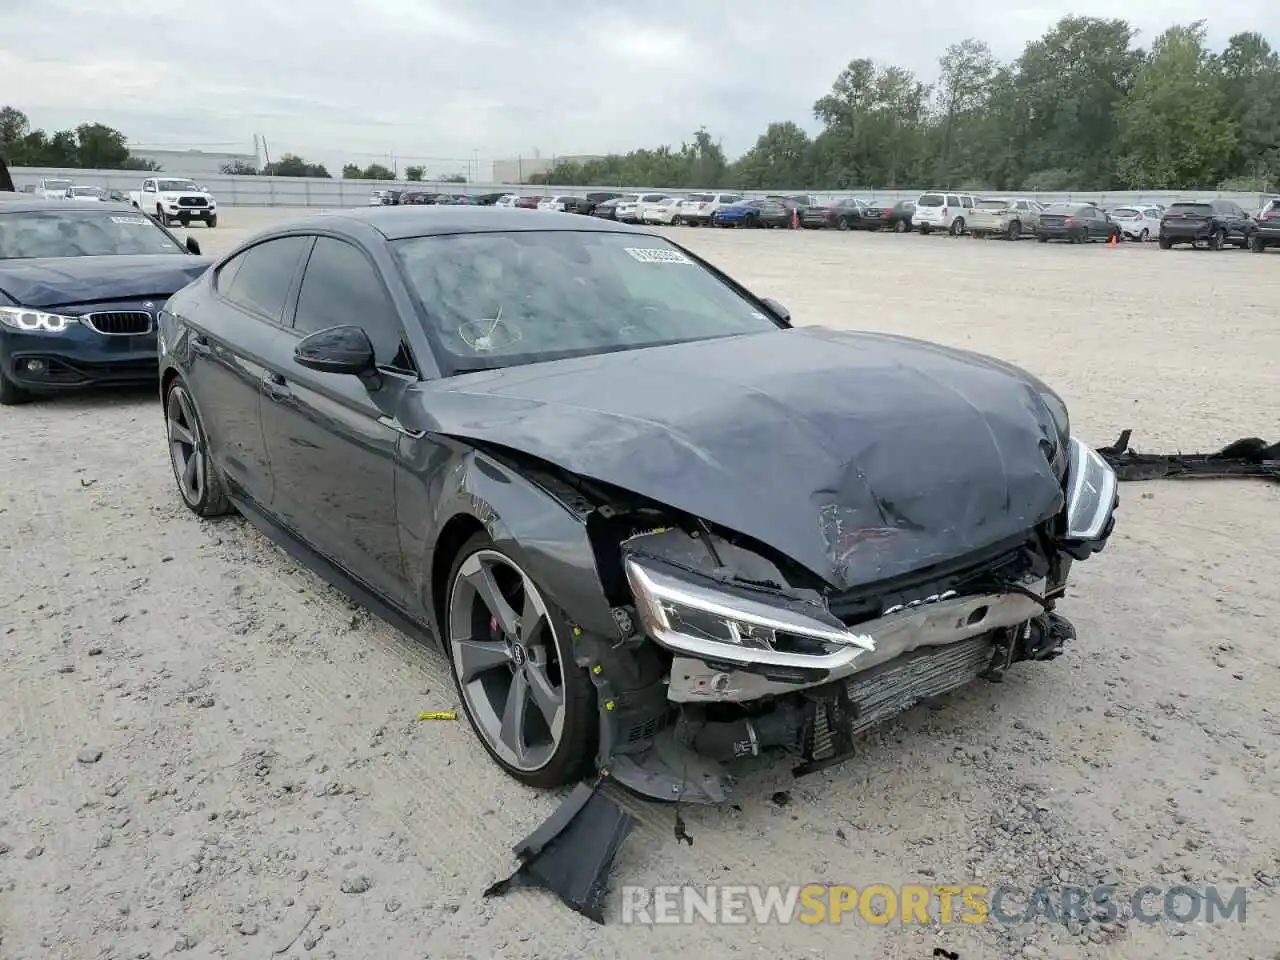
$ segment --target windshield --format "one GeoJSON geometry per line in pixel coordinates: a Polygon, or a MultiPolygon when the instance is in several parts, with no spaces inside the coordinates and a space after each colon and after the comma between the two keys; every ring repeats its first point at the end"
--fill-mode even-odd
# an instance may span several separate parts
{"type": "Polygon", "coordinates": [[[0,259],[45,258],[146,254],[183,254],[187,252],[148,217],[135,213],[112,212],[109,208],[102,211],[31,211],[0,213],[0,259]]]}
{"type": "Polygon", "coordinates": [[[518,365],[580,355],[599,354],[670,343],[776,330],[779,326],[757,307],[669,242],[652,236],[576,231],[522,231],[412,238],[392,244],[410,286],[425,311],[427,333],[444,354],[442,361],[454,372],[518,365]]]}
{"type": "Polygon", "coordinates": [[[944,197],[940,194],[931,193],[922,195],[917,202],[918,206],[931,207],[942,207],[945,203],[944,197]]]}
{"type": "Polygon", "coordinates": [[[45,190],[65,191],[73,186],[72,181],[68,179],[47,179],[43,181],[45,190]]]}
{"type": "Polygon", "coordinates": [[[77,196],[101,196],[105,193],[101,188],[89,186],[85,187],[73,187],[73,194],[77,196]]]}
{"type": "Polygon", "coordinates": [[[161,192],[181,192],[185,191],[196,192],[200,192],[199,188],[192,180],[174,179],[166,179],[157,181],[157,189],[161,192]]]}

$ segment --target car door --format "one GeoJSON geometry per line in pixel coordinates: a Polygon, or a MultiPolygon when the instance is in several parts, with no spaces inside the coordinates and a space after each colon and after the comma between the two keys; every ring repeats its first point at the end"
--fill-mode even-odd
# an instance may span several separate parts
{"type": "Polygon", "coordinates": [[[396,516],[394,482],[396,448],[402,433],[395,418],[397,402],[405,386],[419,379],[404,336],[403,326],[377,266],[364,250],[348,240],[318,235],[301,274],[290,331],[281,342],[263,384],[263,430],[276,481],[271,512],[317,552],[395,605],[403,602],[405,582],[396,516]],[[355,376],[312,371],[296,363],[293,352],[303,336],[339,325],[361,326],[373,342],[383,386],[373,391],[355,376]]]}
{"type": "Polygon", "coordinates": [[[184,373],[197,403],[215,461],[232,483],[260,505],[267,506],[272,500],[273,476],[263,436],[260,415],[261,384],[274,343],[286,336],[281,321],[301,265],[302,257],[310,245],[309,237],[283,236],[252,245],[221,265],[212,279],[213,296],[195,306],[193,315],[176,318],[185,329],[192,363],[184,373]]]}

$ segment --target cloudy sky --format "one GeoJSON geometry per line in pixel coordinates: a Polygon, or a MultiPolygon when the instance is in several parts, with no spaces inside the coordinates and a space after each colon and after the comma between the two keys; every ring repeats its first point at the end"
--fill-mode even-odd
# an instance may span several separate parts
{"type": "Polygon", "coordinates": [[[2,100],[26,111],[36,126],[61,129],[91,119],[117,126],[136,144],[250,151],[254,132],[266,135],[274,156],[290,150],[339,168],[345,159],[366,163],[395,154],[400,163],[426,161],[433,170],[462,169],[465,161],[500,157],[607,152],[680,141],[702,124],[719,137],[732,157],[747,148],[770,120],[791,119],[813,129],[810,108],[849,59],[866,56],[908,67],[930,80],[945,46],[971,35],[988,40],[998,58],[1011,59],[1064,14],[1127,16],[1147,43],[1169,24],[1206,18],[1215,46],[1237,31],[1258,30],[1280,47],[1280,0],[970,0],[958,3],[923,0],[647,0],[307,0],[125,0],[120,8],[95,0],[0,0],[2,100]]]}

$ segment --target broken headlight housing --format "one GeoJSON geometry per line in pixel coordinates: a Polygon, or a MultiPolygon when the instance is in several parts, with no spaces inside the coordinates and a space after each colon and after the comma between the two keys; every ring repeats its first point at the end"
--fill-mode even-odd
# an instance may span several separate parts
{"type": "Polygon", "coordinates": [[[803,602],[780,597],[777,602],[730,593],[676,574],[630,555],[623,563],[644,632],[667,649],[700,659],[748,664],[829,668],[846,664],[863,651],[875,650],[871,636],[851,632],[835,619],[804,610],[803,602]]]}
{"type": "Polygon", "coordinates": [[[1066,529],[1065,538],[1071,541],[1092,541],[1100,539],[1107,533],[1116,499],[1118,484],[1115,472],[1103,457],[1074,435],[1070,441],[1067,481],[1066,529]]]}

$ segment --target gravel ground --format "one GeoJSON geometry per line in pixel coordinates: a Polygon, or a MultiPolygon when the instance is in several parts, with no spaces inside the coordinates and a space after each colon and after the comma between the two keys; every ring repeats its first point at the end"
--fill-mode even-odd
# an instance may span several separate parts
{"type": "MultiPolygon", "coordinates": [[[[873,734],[852,763],[796,782],[783,761],[748,770],[733,807],[684,811],[693,847],[674,842],[671,810],[625,799],[642,823],[619,855],[614,883],[1008,883],[1024,889],[1055,882],[1248,887],[1247,924],[1162,923],[876,926],[623,927],[615,894],[606,927],[595,927],[535,891],[484,901],[479,893],[513,866],[509,847],[554,809],[558,797],[518,787],[489,762],[463,722],[416,722],[418,712],[456,706],[445,663],[320,583],[241,521],[199,522],[180,505],[168,468],[158,405],[150,395],[76,397],[0,411],[6,495],[0,508],[0,556],[7,571],[0,634],[0,958],[325,957],[337,958],[662,956],[927,958],[940,946],[963,957],[1273,957],[1280,914],[1272,889],[1280,872],[1279,659],[1280,487],[1257,481],[1126,485],[1118,531],[1106,553],[1079,567],[1065,607],[1081,636],[1064,659],[1015,669],[1003,685],[978,685],[873,734]]],[[[1205,449],[1248,434],[1280,439],[1274,386],[1280,382],[1280,256],[1055,245],[912,236],[676,230],[681,241],[792,310],[797,322],[888,329],[996,354],[1038,373],[1067,397],[1078,433],[1101,445],[1129,426],[1139,447],[1205,449]]],[[[213,253],[290,211],[226,210],[219,229],[190,231],[213,253]]]]}

